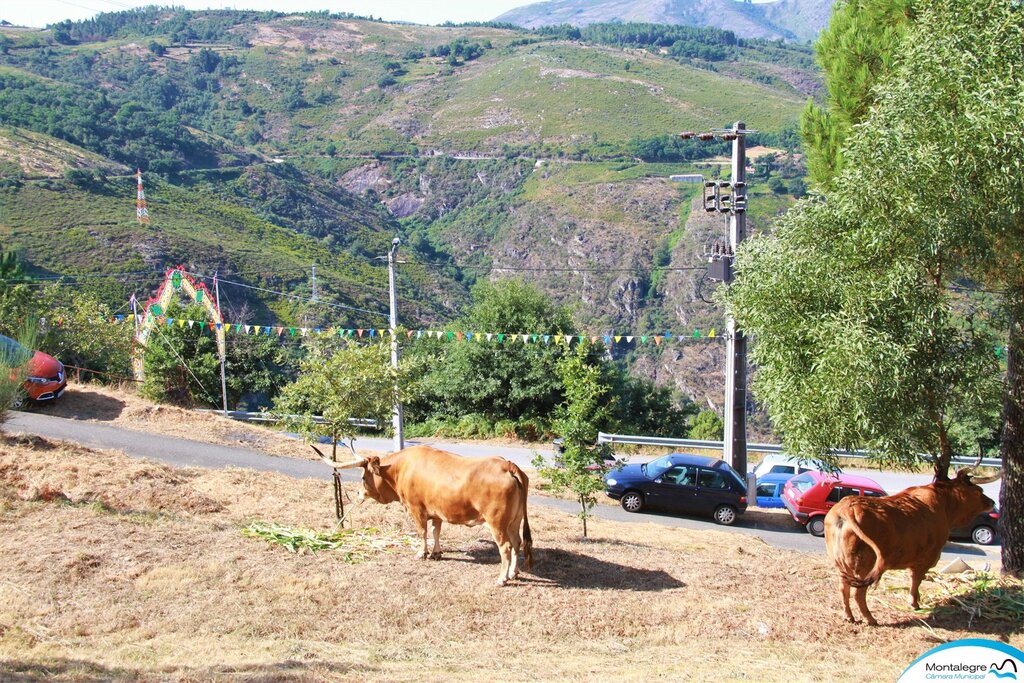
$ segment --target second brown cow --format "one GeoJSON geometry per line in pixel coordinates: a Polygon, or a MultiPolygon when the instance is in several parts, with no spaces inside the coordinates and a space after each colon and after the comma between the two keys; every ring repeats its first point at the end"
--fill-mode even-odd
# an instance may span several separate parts
{"type": "Polygon", "coordinates": [[[909,569],[911,573],[911,604],[916,610],[919,606],[919,586],[927,571],[937,563],[951,529],[965,524],[978,514],[992,509],[994,503],[984,493],[978,484],[992,481],[999,477],[977,477],[962,469],[953,480],[936,481],[928,485],[912,487],[894,495],[878,498],[851,496],[844,498],[831,509],[825,519],[825,538],[828,555],[835,563],[841,575],[843,604],[847,620],[855,622],[850,605],[850,589],[855,587],[855,599],[860,611],[870,625],[877,625],[866,604],[867,587],[879,581],[884,572],[891,569],[909,569]]]}

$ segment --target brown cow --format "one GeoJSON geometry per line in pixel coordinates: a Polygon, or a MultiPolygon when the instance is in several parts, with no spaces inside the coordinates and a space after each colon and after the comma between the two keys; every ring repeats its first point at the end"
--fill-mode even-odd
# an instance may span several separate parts
{"type": "Polygon", "coordinates": [[[993,481],[999,477],[974,477],[966,470],[960,470],[954,480],[936,481],[928,485],[911,487],[894,495],[877,497],[846,496],[827,513],[825,520],[825,538],[828,555],[835,563],[841,575],[844,610],[848,620],[855,623],[849,602],[851,585],[856,588],[855,599],[868,624],[877,625],[866,604],[867,587],[879,581],[884,572],[891,569],[911,569],[911,605],[916,610],[919,606],[919,586],[927,571],[937,563],[952,528],[966,524],[978,514],[992,509],[994,504],[977,484],[993,481]]]}
{"type": "Polygon", "coordinates": [[[486,523],[497,544],[502,562],[498,586],[518,577],[518,553],[522,549],[525,569],[532,567],[532,539],[527,514],[528,477],[517,465],[499,457],[481,459],[467,458],[423,445],[404,449],[383,458],[372,457],[341,464],[320,454],[322,459],[334,468],[363,468],[361,501],[367,496],[383,504],[401,502],[417,525],[424,544],[416,557],[427,558],[427,522],[432,522],[434,543],[430,558],[438,560],[441,556],[439,539],[442,522],[471,526],[486,523]]]}

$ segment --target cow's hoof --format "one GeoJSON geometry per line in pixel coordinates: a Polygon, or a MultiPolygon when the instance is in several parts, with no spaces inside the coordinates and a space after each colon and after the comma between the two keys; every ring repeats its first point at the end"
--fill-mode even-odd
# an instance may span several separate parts
{"type": "Polygon", "coordinates": [[[418,559],[422,560],[427,558],[427,554],[426,551],[420,551],[415,554],[416,559],[418,559]]]}
{"type": "Polygon", "coordinates": [[[434,552],[429,555],[431,560],[440,560],[442,557],[442,553],[440,552],[434,552]]]}
{"type": "Polygon", "coordinates": [[[498,580],[496,584],[498,587],[502,587],[506,586],[508,582],[507,578],[503,578],[498,580]]]}

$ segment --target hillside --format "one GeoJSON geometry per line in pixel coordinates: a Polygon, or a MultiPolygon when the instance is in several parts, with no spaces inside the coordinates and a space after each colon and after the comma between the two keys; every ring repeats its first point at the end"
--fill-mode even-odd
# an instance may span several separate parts
{"type": "Polygon", "coordinates": [[[577,26],[610,22],[641,22],[659,24],[678,24],[697,27],[712,27],[734,31],[739,37],[792,40],[803,42],[814,40],[828,22],[833,0],[776,0],[772,2],[756,3],[727,0],[549,0],[520,7],[500,15],[494,20],[532,28],[565,24],[577,26]]]}
{"type": "MultiPolygon", "coordinates": [[[[0,244],[20,250],[35,273],[150,272],[122,282],[124,294],[151,289],[165,267],[178,263],[264,289],[228,292],[252,316],[365,325],[386,307],[386,273],[377,260],[397,233],[403,240],[399,287],[403,322],[409,326],[438,325],[455,320],[478,279],[516,276],[534,281],[558,301],[573,305],[580,330],[589,334],[652,334],[719,325],[721,313],[700,299],[700,270],[711,223],[692,203],[694,188],[671,185],[666,176],[682,172],[721,173],[724,145],[679,144],[674,131],[722,126],[738,119],[763,132],[752,143],[793,146],[793,127],[806,98],[821,86],[807,49],[739,39],[725,30],[597,25],[586,33],[530,31],[494,26],[434,27],[389,24],[341,15],[143,9],[56,25],[50,32],[10,32],[0,52],[0,121],[9,132],[0,137],[1,192],[0,244]],[[134,222],[134,167],[143,168],[153,221],[148,227],[134,222]],[[317,262],[319,296],[336,307],[312,307],[272,292],[307,298],[312,263],[317,262]]],[[[720,377],[675,348],[656,374],[696,401],[720,401],[720,377]]],[[[771,193],[752,175],[761,226],[792,197],[771,193]]]]}

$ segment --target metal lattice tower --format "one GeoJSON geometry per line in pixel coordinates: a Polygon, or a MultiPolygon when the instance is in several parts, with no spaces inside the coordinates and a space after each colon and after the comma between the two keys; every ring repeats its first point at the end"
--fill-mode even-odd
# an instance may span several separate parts
{"type": "Polygon", "coordinates": [[[144,192],[141,171],[141,169],[137,169],[137,221],[141,224],[149,224],[150,220],[144,192]]]}

